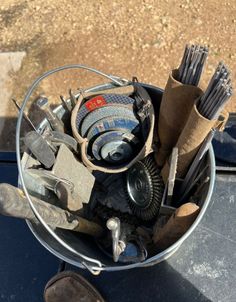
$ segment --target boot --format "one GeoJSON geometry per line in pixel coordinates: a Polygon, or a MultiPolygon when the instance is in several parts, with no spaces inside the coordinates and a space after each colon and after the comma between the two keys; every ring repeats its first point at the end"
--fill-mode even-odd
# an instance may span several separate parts
{"type": "Polygon", "coordinates": [[[73,302],[105,302],[99,293],[88,281],[78,274],[74,272],[69,271],[65,271],[60,273],[56,275],[46,284],[44,292],[44,298],[45,302],[64,302],[68,301],[73,302]]]}

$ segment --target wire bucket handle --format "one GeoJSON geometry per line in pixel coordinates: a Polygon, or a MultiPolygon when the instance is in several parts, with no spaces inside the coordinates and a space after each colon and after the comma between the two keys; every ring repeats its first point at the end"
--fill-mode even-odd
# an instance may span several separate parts
{"type": "Polygon", "coordinates": [[[31,208],[34,213],[36,217],[43,226],[50,234],[53,238],[65,248],[77,256],[82,259],[81,264],[91,272],[92,274],[97,275],[101,272],[103,265],[100,261],[86,256],[80,253],[73,248],[58,236],[54,231],[44,220],[40,215],[32,201],[27,189],[24,178],[23,174],[23,168],[21,163],[20,142],[20,137],[22,121],[25,107],[31,96],[34,91],[42,80],[58,72],[70,69],[83,69],[104,77],[111,81],[114,85],[119,86],[126,86],[129,82],[129,81],[116,76],[108,75],[104,73],[93,68],[78,64],[74,64],[70,65],[67,65],[55,68],[46,72],[37,78],[30,87],[27,92],[23,101],[18,117],[16,129],[16,151],[17,163],[19,174],[19,182],[23,189],[31,208]]]}

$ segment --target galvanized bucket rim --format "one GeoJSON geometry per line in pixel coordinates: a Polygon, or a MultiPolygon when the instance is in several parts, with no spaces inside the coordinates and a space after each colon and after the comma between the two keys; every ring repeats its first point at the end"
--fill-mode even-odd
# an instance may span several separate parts
{"type": "MultiPolygon", "coordinates": [[[[154,256],[144,261],[139,263],[119,266],[114,267],[112,266],[104,266],[102,267],[96,266],[86,267],[93,273],[97,271],[117,271],[153,265],[167,259],[173,255],[186,239],[190,236],[201,220],[204,215],[209,204],[214,186],[215,180],[215,171],[212,172],[210,179],[208,193],[202,208],[198,216],[194,222],[185,234],[181,238],[168,248],[154,256]]],[[[60,259],[70,264],[80,268],[84,269],[84,265],[79,262],[75,261],[64,256],[50,246],[38,236],[33,227],[29,221],[26,221],[30,229],[39,242],[50,252],[57,256],[60,259]]],[[[211,169],[215,170],[215,165],[214,152],[211,144],[209,151],[211,169]]]]}
{"type": "MultiPolygon", "coordinates": [[[[190,235],[199,223],[205,213],[210,201],[215,181],[215,163],[214,154],[212,145],[209,150],[208,154],[210,161],[210,178],[208,190],[206,198],[204,203],[198,216],[192,225],[188,230],[181,238],[168,248],[160,253],[142,262],[133,264],[118,266],[104,266],[101,262],[83,255],[82,259],[86,260],[78,262],[63,255],[53,248],[40,238],[34,228],[28,220],[27,223],[30,229],[39,242],[49,251],[62,260],[67,262],[75,266],[82,268],[86,268],[94,274],[96,274],[102,271],[116,271],[134,268],[147,266],[151,265],[156,264],[171,256],[190,235]],[[85,262],[85,261],[89,261],[89,265],[85,262]],[[92,263],[98,265],[91,265],[92,263]]],[[[27,102],[23,103],[22,110],[21,110],[17,124],[17,140],[20,133],[20,129],[23,111],[27,102]]],[[[100,88],[106,86],[110,84],[101,84],[85,90],[88,91],[92,91],[100,88]]],[[[25,189],[24,180],[22,182],[23,176],[19,170],[19,182],[21,186],[25,189]]],[[[161,92],[163,92],[163,90],[159,88],[152,85],[146,84],[142,84],[146,87],[152,88],[161,92]]],[[[18,170],[21,163],[21,159],[18,152],[17,156],[18,170]]],[[[66,67],[71,69],[71,66],[84,66],[82,65],[71,65],[66,67]]],[[[19,141],[17,141],[17,152],[19,147],[19,141]]],[[[117,77],[112,77],[115,79],[124,80],[117,77]]],[[[55,112],[59,109],[59,105],[55,110],[55,112]]],[[[28,195],[26,191],[26,195],[28,199],[28,195]]]]}

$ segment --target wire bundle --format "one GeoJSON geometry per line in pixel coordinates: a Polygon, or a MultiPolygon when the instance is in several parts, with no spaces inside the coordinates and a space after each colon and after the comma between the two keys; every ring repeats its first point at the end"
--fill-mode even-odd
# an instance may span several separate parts
{"type": "Polygon", "coordinates": [[[220,62],[204,94],[200,98],[197,106],[199,113],[203,116],[208,119],[217,119],[223,107],[228,100],[233,94],[233,90],[231,80],[229,77],[230,73],[226,66],[221,62],[220,62]]]}
{"type": "Polygon", "coordinates": [[[181,83],[191,85],[198,86],[199,81],[202,73],[202,71],[208,55],[208,48],[203,46],[197,45],[186,45],[184,53],[179,69],[179,80],[181,83]]]}

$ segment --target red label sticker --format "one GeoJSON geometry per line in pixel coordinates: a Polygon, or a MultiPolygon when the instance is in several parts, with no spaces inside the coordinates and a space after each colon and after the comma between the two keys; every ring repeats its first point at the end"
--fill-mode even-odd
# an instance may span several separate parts
{"type": "Polygon", "coordinates": [[[97,96],[86,102],[85,105],[87,109],[87,110],[91,111],[99,107],[103,106],[107,104],[104,98],[100,95],[101,96],[97,96]]]}

